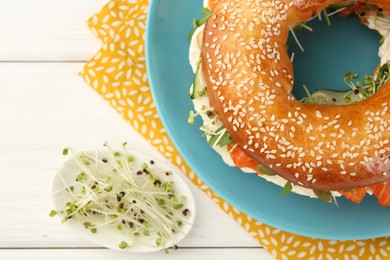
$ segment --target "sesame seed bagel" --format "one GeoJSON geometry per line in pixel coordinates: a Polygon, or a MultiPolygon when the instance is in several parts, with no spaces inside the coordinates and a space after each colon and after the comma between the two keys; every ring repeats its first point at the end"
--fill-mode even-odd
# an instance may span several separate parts
{"type": "MultiPolygon", "coordinates": [[[[293,67],[285,47],[290,26],[307,20],[328,6],[343,1],[327,0],[217,0],[215,5],[213,14],[206,23],[201,54],[203,64],[202,69],[211,105],[234,141],[250,156],[263,166],[268,168],[292,183],[315,190],[345,190],[372,185],[390,179],[390,82],[388,82],[371,97],[355,104],[340,106],[324,106],[301,103],[292,96],[293,80],[293,67]]],[[[390,1],[386,0],[366,1],[390,12],[390,1]]]]}

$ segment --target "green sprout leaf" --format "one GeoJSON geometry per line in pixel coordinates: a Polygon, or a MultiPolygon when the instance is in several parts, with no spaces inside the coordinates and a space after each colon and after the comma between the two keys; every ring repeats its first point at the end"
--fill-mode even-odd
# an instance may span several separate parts
{"type": "Polygon", "coordinates": [[[209,9],[203,7],[202,10],[203,15],[200,19],[196,20],[194,19],[192,24],[192,28],[188,36],[188,40],[190,41],[193,35],[197,28],[198,28],[207,22],[207,21],[210,17],[212,15],[213,11],[209,9]]]}
{"type": "Polygon", "coordinates": [[[338,3],[330,5],[329,8],[336,9],[350,7],[354,5],[355,3],[355,1],[351,1],[343,3],[338,3]]]}
{"type": "Polygon", "coordinates": [[[331,22],[330,21],[329,16],[326,9],[324,9],[323,12],[326,22],[328,26],[331,26],[331,22]]]}
{"type": "Polygon", "coordinates": [[[274,171],[268,168],[263,166],[264,165],[259,164],[258,163],[257,168],[261,173],[265,175],[272,176],[276,175],[274,171]]]}
{"type": "Polygon", "coordinates": [[[323,201],[330,203],[334,202],[332,201],[334,200],[332,195],[331,192],[327,191],[319,191],[313,190],[313,191],[317,197],[318,198],[323,201]]]}
{"type": "Polygon", "coordinates": [[[51,210],[49,214],[50,217],[53,217],[57,215],[57,211],[55,210],[51,210]]]}
{"type": "Polygon", "coordinates": [[[225,133],[216,144],[216,140],[220,137],[216,135],[215,135],[211,138],[210,139],[208,143],[210,144],[208,145],[212,145],[217,144],[221,146],[224,146],[228,144],[233,142],[233,141],[230,137],[228,133],[225,133]]]}
{"type": "Polygon", "coordinates": [[[126,249],[128,247],[128,243],[124,241],[121,241],[119,245],[117,246],[121,249],[126,249]]]}
{"type": "Polygon", "coordinates": [[[194,124],[195,119],[195,115],[193,111],[190,111],[188,119],[188,123],[192,125],[194,124]]]}
{"type": "Polygon", "coordinates": [[[224,146],[233,142],[233,140],[230,136],[228,132],[226,130],[224,126],[222,126],[215,131],[216,134],[211,137],[208,142],[209,145],[214,146],[212,145],[217,145],[224,146]]]}
{"type": "Polygon", "coordinates": [[[67,154],[68,156],[69,148],[64,148],[62,152],[62,155],[66,156],[67,154]]]}
{"type": "Polygon", "coordinates": [[[350,190],[344,190],[344,192],[355,194],[357,193],[356,190],[357,189],[352,189],[350,190]]]}
{"type": "Polygon", "coordinates": [[[284,186],[283,189],[282,195],[283,194],[285,197],[290,191],[291,193],[291,191],[293,187],[291,182],[287,181],[284,186]]]}
{"type": "Polygon", "coordinates": [[[313,28],[309,26],[305,23],[303,22],[299,22],[299,24],[298,22],[294,28],[295,29],[301,30],[300,29],[302,28],[307,30],[311,32],[313,32],[313,28]]]}

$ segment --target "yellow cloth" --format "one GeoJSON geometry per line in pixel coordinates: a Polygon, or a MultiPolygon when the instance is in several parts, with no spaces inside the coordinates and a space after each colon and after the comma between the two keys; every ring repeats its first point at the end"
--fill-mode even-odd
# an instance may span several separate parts
{"type": "Polygon", "coordinates": [[[191,180],[213,200],[217,203],[220,208],[228,214],[255,238],[263,246],[278,259],[371,259],[390,259],[390,242],[388,238],[382,238],[358,241],[334,241],[314,239],[288,233],[263,224],[239,211],[220,198],[199,179],[186,164],[174,147],[163,127],[153,103],[147,79],[143,37],[145,30],[148,0],[112,0],[98,13],[89,19],[88,24],[91,29],[103,43],[101,50],[86,64],[81,74],[85,81],[90,85],[114,107],[129,123],[147,139],[163,154],[179,167],[191,180]]]}

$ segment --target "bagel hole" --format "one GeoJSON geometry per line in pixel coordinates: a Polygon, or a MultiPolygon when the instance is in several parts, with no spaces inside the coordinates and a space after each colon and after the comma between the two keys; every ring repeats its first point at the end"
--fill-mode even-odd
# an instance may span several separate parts
{"type": "Polygon", "coordinates": [[[311,94],[318,89],[328,89],[344,91],[350,89],[344,82],[344,76],[348,71],[359,74],[358,80],[364,82],[364,75],[373,73],[380,63],[378,52],[381,37],[376,31],[369,29],[366,25],[362,24],[356,15],[352,15],[348,17],[341,17],[338,15],[330,16],[331,26],[329,26],[323,18],[321,22],[316,18],[306,24],[314,30],[311,32],[303,28],[295,33],[304,49],[303,53],[290,33],[288,41],[290,58],[294,52],[293,68],[294,66],[294,83],[293,94],[299,101],[308,96],[303,86],[307,87],[311,94]]]}

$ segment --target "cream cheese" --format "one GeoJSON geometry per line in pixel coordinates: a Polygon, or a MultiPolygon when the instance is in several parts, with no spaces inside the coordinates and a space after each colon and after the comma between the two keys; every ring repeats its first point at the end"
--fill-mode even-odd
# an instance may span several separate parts
{"type": "Polygon", "coordinates": [[[367,25],[370,29],[375,30],[384,38],[383,44],[380,46],[378,55],[381,59],[381,65],[384,65],[389,59],[390,61],[390,16],[388,15],[383,16],[385,17],[380,17],[375,14],[373,14],[366,17],[367,21],[367,25]]]}
{"type": "Polygon", "coordinates": [[[191,39],[190,47],[189,52],[189,58],[190,64],[194,73],[196,72],[198,64],[198,62],[200,58],[202,41],[203,41],[203,34],[205,25],[203,25],[197,29],[194,33],[191,39]]]}

